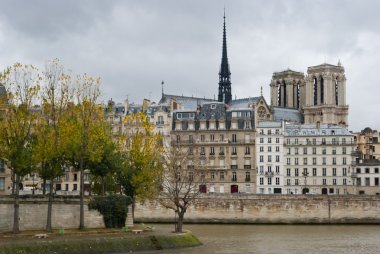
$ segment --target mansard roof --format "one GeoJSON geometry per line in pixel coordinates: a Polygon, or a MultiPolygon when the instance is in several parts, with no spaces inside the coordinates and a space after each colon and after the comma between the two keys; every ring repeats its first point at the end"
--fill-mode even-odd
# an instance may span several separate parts
{"type": "Polygon", "coordinates": [[[275,121],[284,121],[298,123],[302,123],[303,121],[303,116],[301,112],[297,109],[290,108],[276,107],[272,107],[274,118],[275,121]]]}

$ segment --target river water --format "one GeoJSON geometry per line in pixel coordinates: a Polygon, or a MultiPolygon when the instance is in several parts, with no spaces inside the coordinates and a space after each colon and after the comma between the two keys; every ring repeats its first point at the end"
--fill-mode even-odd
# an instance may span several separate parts
{"type": "MultiPolygon", "coordinates": [[[[347,254],[352,253],[357,253],[361,254],[370,253],[380,253],[380,225],[184,225],[184,228],[190,230],[202,241],[203,245],[199,247],[179,250],[167,251],[157,251],[154,253],[163,253],[184,254],[195,253],[199,254],[203,253],[210,254],[215,253],[219,254],[232,253],[279,254],[277,253],[294,254],[319,253],[327,254],[331,253],[336,254],[343,253],[347,254]]],[[[171,230],[174,226],[167,224],[154,225],[158,230],[171,230]]],[[[145,253],[153,253],[151,252],[142,252],[145,253]]]]}

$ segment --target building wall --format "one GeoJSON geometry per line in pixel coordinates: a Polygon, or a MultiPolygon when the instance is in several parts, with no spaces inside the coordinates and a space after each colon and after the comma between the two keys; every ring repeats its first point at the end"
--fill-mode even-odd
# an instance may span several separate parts
{"type": "MultiPolygon", "coordinates": [[[[197,223],[276,223],[281,223],[285,224],[296,223],[302,224],[307,223],[380,223],[380,196],[354,196],[350,195],[342,196],[332,196],[308,195],[304,196],[286,195],[240,195],[242,196],[221,197],[215,196],[205,197],[188,209],[185,215],[185,221],[197,223]]],[[[138,204],[135,211],[135,222],[168,222],[174,220],[174,212],[159,205],[160,204],[156,201],[142,205],[138,204]]]]}
{"type": "Polygon", "coordinates": [[[0,160],[0,195],[5,195],[10,194],[11,184],[12,186],[11,179],[11,172],[9,168],[0,160]]]}

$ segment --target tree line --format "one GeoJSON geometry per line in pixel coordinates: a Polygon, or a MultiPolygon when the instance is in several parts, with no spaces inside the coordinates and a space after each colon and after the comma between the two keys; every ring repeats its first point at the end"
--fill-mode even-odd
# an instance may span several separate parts
{"type": "Polygon", "coordinates": [[[53,184],[55,179],[64,175],[66,169],[71,168],[79,173],[80,209],[79,229],[84,229],[84,178],[85,170],[90,171],[93,193],[101,195],[108,193],[119,193],[130,196],[133,208],[136,201],[143,201],[160,196],[161,204],[174,211],[178,215],[176,230],[181,232],[184,215],[188,206],[194,202],[199,193],[198,184],[204,181],[204,172],[199,171],[194,156],[190,156],[180,147],[164,148],[161,135],[156,133],[147,116],[143,113],[126,115],[123,121],[124,131],[116,133],[112,131],[112,126],[107,117],[114,111],[99,102],[101,79],[92,77],[87,74],[74,75],[63,67],[58,59],[46,62],[45,70],[41,72],[33,66],[17,63],[0,73],[0,84],[4,86],[6,92],[0,99],[0,157],[11,171],[12,179],[12,193],[14,200],[14,212],[13,233],[20,233],[19,217],[20,201],[19,187],[24,176],[36,171],[43,182],[43,188],[50,182],[48,193],[43,190],[43,195],[48,195],[46,230],[52,232],[52,210],[54,195],[53,184]]]}

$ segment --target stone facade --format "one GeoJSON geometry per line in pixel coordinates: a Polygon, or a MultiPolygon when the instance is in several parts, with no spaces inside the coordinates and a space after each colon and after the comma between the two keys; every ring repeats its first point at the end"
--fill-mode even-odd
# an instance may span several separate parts
{"type": "Polygon", "coordinates": [[[380,142],[379,144],[380,137],[380,133],[376,130],[372,130],[372,129],[368,127],[363,130],[359,132],[354,133],[355,137],[357,154],[355,155],[360,159],[364,160],[373,159],[380,159],[380,142]]]}
{"type": "MultiPolygon", "coordinates": [[[[39,197],[28,198],[24,196],[20,201],[20,230],[42,230],[46,228],[47,210],[47,197],[39,197]]],[[[79,225],[79,199],[66,197],[56,197],[53,204],[52,215],[52,228],[77,228],[79,225]]],[[[4,196],[0,198],[0,232],[4,232],[11,231],[13,227],[13,210],[14,212],[13,198],[4,196]]],[[[88,210],[86,203],[84,210],[85,212],[85,228],[104,228],[104,222],[101,214],[95,210],[88,210]]]]}
{"type": "Polygon", "coordinates": [[[11,185],[11,172],[9,168],[5,165],[4,161],[0,160],[0,195],[10,194],[11,185]]]}

